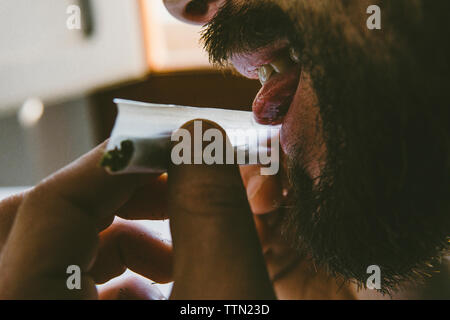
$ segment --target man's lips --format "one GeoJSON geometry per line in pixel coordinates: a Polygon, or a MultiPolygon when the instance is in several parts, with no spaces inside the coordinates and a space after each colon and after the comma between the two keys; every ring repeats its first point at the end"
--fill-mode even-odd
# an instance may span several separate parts
{"type": "Polygon", "coordinates": [[[254,115],[256,121],[262,124],[271,124],[273,125],[280,124],[289,109],[298,86],[301,73],[301,68],[299,64],[295,64],[289,57],[288,42],[282,40],[251,53],[239,54],[233,56],[231,61],[238,72],[247,77],[253,79],[258,79],[258,70],[264,66],[269,66],[270,70],[274,69],[269,65],[281,62],[285,68],[279,73],[274,72],[267,81],[262,81],[263,85],[254,100],[252,108],[254,115]]]}
{"type": "Polygon", "coordinates": [[[254,116],[256,121],[262,124],[280,124],[288,111],[298,86],[301,70],[300,66],[296,66],[284,74],[277,74],[271,77],[268,82],[265,83],[260,90],[254,100],[252,108],[254,116]]]}

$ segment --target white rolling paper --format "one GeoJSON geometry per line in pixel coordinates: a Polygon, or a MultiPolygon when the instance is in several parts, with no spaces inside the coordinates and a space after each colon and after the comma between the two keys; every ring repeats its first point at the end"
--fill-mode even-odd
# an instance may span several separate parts
{"type": "Polygon", "coordinates": [[[119,99],[113,100],[118,106],[118,115],[110,138],[102,165],[106,167],[110,173],[139,173],[148,172],[161,173],[166,171],[170,159],[171,134],[188,121],[196,119],[203,119],[213,121],[224,129],[234,149],[235,154],[241,152],[245,153],[245,163],[235,162],[239,164],[267,164],[260,161],[264,152],[269,157],[272,151],[267,148],[279,147],[273,143],[267,144],[267,139],[278,138],[280,126],[271,126],[261,125],[256,123],[251,112],[229,110],[210,108],[203,108],[145,103],[119,99]],[[259,138],[255,141],[255,132],[259,138]]]}

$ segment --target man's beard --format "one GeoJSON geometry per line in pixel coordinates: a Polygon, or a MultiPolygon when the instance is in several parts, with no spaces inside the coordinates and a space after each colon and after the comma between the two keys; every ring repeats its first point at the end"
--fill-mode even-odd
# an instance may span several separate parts
{"type": "MultiPolygon", "coordinates": [[[[450,172],[446,160],[449,156],[450,114],[444,103],[449,98],[437,94],[440,84],[433,72],[441,64],[447,65],[439,57],[427,56],[416,36],[422,31],[420,41],[432,43],[428,35],[440,32],[442,26],[429,24],[430,30],[420,31],[423,26],[415,21],[401,21],[415,29],[417,34],[401,33],[402,47],[395,47],[395,36],[380,47],[378,40],[349,41],[344,35],[347,29],[334,17],[345,16],[347,8],[317,12],[308,8],[307,1],[291,1],[290,10],[284,11],[273,1],[258,0],[235,6],[229,1],[203,31],[203,40],[213,62],[224,64],[232,54],[256,49],[281,38],[287,38],[302,55],[303,70],[311,75],[319,102],[327,156],[318,181],[312,181],[305,169],[305,152],[314,146],[298,145],[294,154],[289,155],[288,171],[292,187],[292,206],[285,227],[294,247],[309,254],[317,265],[325,267],[329,272],[364,285],[368,277],[367,268],[374,264],[381,268],[382,292],[389,292],[406,280],[417,281],[426,277],[433,271],[443,252],[447,250],[450,221],[448,197],[450,172]],[[416,78],[408,75],[413,66],[418,74],[416,78]],[[424,55],[410,56],[418,51],[424,55]],[[432,110],[425,110],[430,103],[432,110]]],[[[392,5],[392,21],[396,21],[396,15],[412,8],[409,2],[399,2],[392,5]]],[[[408,32],[393,22],[384,26],[408,32]]],[[[443,9],[437,8],[430,16],[443,9]]],[[[443,71],[448,75],[448,68],[443,71]]]]}

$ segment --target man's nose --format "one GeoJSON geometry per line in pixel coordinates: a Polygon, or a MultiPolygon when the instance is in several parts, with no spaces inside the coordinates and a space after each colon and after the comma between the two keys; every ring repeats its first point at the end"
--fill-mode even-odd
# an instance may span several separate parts
{"type": "Polygon", "coordinates": [[[164,3],[169,12],[175,17],[180,20],[192,24],[198,24],[203,25],[209,22],[214,16],[217,12],[220,7],[224,4],[226,0],[163,0],[164,3]]]}

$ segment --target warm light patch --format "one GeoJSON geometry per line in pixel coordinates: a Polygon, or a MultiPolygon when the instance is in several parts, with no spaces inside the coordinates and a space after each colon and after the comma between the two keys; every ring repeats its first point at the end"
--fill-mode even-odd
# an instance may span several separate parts
{"type": "Polygon", "coordinates": [[[44,104],[40,99],[36,98],[28,98],[23,104],[18,113],[18,120],[20,124],[24,127],[31,127],[38,123],[42,116],[44,112],[44,104]]]}
{"type": "Polygon", "coordinates": [[[141,5],[143,24],[145,43],[147,60],[150,71],[173,71],[189,69],[208,68],[210,67],[207,55],[200,44],[200,35],[201,27],[187,24],[177,20],[168,13],[162,1],[146,0],[141,0],[141,5]]]}

